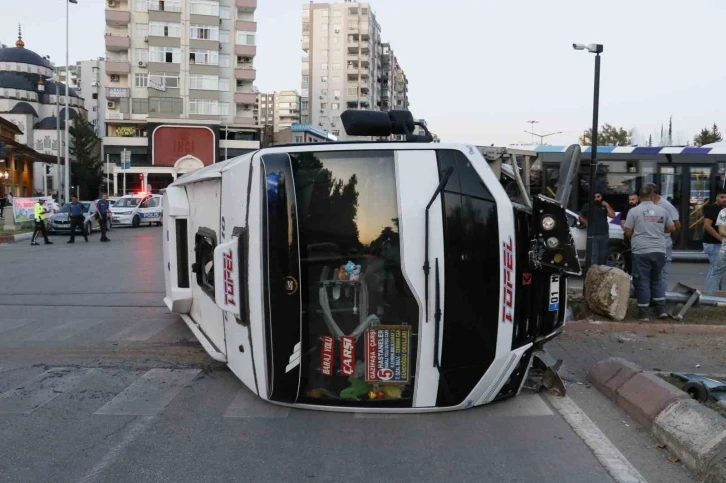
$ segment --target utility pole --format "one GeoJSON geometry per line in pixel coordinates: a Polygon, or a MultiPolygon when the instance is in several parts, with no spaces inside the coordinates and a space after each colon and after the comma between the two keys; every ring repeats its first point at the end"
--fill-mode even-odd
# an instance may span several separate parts
{"type": "MultiPolygon", "coordinates": [[[[530,131],[526,131],[524,132],[533,133],[534,131],[534,124],[538,123],[540,121],[533,120],[529,120],[531,121],[526,121],[531,124],[531,126],[530,131]]],[[[534,144],[534,133],[532,136],[532,144],[534,144]]]]}

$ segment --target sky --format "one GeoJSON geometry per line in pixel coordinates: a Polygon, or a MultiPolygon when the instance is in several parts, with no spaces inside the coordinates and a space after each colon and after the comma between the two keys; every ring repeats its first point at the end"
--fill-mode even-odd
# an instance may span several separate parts
{"type": "MultiPolygon", "coordinates": [[[[726,2],[719,0],[611,0],[607,2],[591,0],[371,0],[371,4],[381,26],[383,40],[390,42],[409,79],[411,110],[416,118],[424,118],[443,142],[461,142],[500,146],[531,142],[529,120],[539,121],[533,127],[538,134],[563,132],[546,138],[547,144],[562,145],[577,142],[578,136],[592,124],[594,55],[572,49],[572,43],[603,43],[599,122],[635,130],[634,144],[646,144],[650,133],[655,144],[659,143],[661,125],[673,116],[674,143],[686,144],[703,127],[724,121],[726,65],[721,59],[726,2]]],[[[259,0],[256,15],[258,26],[257,87],[262,91],[299,89],[302,52],[300,48],[302,3],[298,0],[259,0]]],[[[17,23],[22,23],[26,46],[60,65],[65,64],[65,5],[63,0],[0,0],[0,42],[11,45],[16,41],[17,23]]],[[[103,56],[104,11],[107,0],[82,0],[71,6],[70,62],[103,56]]]]}

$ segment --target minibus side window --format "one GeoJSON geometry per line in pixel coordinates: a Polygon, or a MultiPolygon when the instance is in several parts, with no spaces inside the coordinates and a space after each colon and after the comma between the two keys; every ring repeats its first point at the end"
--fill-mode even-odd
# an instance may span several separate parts
{"type": "Polygon", "coordinates": [[[199,287],[208,295],[212,298],[215,299],[214,274],[214,251],[217,245],[216,234],[212,231],[201,227],[195,237],[195,262],[193,265],[193,271],[196,275],[196,280],[199,287]]]}

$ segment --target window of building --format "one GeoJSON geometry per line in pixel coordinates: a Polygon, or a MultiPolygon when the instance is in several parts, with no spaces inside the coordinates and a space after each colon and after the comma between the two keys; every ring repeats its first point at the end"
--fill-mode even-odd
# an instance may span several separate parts
{"type": "Polygon", "coordinates": [[[324,70],[328,70],[328,64],[326,63],[321,63],[321,69],[324,70]]]}
{"type": "Polygon", "coordinates": [[[327,83],[328,77],[326,76],[321,76],[321,82],[323,83],[327,83]]]}
{"type": "Polygon", "coordinates": [[[149,0],[149,10],[159,11],[174,12],[181,12],[181,0],[149,0]]]}
{"type": "Polygon", "coordinates": [[[219,26],[202,25],[192,24],[190,27],[190,39],[212,40],[219,41],[219,26]]]}
{"type": "Polygon", "coordinates": [[[327,50],[323,50],[320,52],[321,56],[321,57],[326,58],[328,57],[328,52],[327,50]]]}
{"type": "Polygon", "coordinates": [[[149,60],[149,50],[144,48],[139,48],[135,49],[135,57],[134,57],[136,62],[140,62],[147,63],[149,60]]]}
{"type": "Polygon", "coordinates": [[[93,106],[92,108],[92,112],[97,112],[97,106],[93,106]]]}
{"type": "Polygon", "coordinates": [[[339,42],[339,38],[337,37],[332,37],[331,39],[331,43],[333,44],[337,44],[339,42]]]}
{"type": "Polygon", "coordinates": [[[231,86],[230,79],[228,78],[220,78],[219,77],[218,82],[219,91],[225,92],[229,92],[231,90],[231,86]]]}
{"type": "Polygon", "coordinates": [[[335,32],[339,32],[341,27],[341,25],[339,24],[335,24],[333,25],[333,29],[335,32]]]}
{"type": "Polygon", "coordinates": [[[148,25],[148,29],[149,35],[155,36],[166,37],[170,37],[181,38],[181,24],[177,23],[157,22],[150,22],[148,25]]]}
{"type": "Polygon", "coordinates": [[[135,76],[135,87],[147,87],[148,85],[148,79],[147,74],[143,73],[136,73],[135,76]]]}
{"type": "Polygon", "coordinates": [[[332,66],[333,70],[340,70],[341,68],[341,64],[339,63],[334,63],[332,66]]]}
{"type": "Polygon", "coordinates": [[[212,90],[219,90],[219,79],[217,75],[189,74],[189,89],[212,90]]]}
{"type": "Polygon", "coordinates": [[[231,11],[230,7],[226,6],[221,6],[220,4],[219,9],[219,17],[223,19],[231,19],[231,11]]]}
{"type": "Polygon", "coordinates": [[[219,55],[218,51],[210,50],[190,49],[190,63],[194,64],[205,65],[219,65],[219,55]]]}
{"type": "Polygon", "coordinates": [[[148,114],[149,110],[149,106],[148,99],[144,99],[140,98],[138,99],[134,98],[132,101],[132,114],[148,114]]]}
{"type": "Polygon", "coordinates": [[[219,108],[217,100],[201,99],[191,99],[189,102],[189,114],[204,115],[219,115],[219,108]]]}
{"type": "Polygon", "coordinates": [[[340,131],[336,129],[337,130],[332,130],[332,134],[335,136],[339,136],[340,135],[340,131]]]}
{"type": "Polygon", "coordinates": [[[255,32],[237,31],[236,34],[236,45],[255,45],[255,32]]]}
{"type": "Polygon", "coordinates": [[[302,31],[305,32],[309,32],[310,28],[309,29],[310,25],[309,22],[304,22],[302,26],[302,31]]]}
{"type": "Polygon", "coordinates": [[[179,98],[155,97],[151,97],[148,99],[149,105],[149,113],[183,114],[183,100],[179,98]]]}
{"type": "Polygon", "coordinates": [[[309,75],[307,74],[303,74],[302,77],[302,83],[306,83],[305,84],[309,83],[309,75]]]}
{"type": "Polygon", "coordinates": [[[341,81],[341,77],[339,76],[333,76],[333,78],[332,79],[334,84],[339,84],[341,81]]]}
{"type": "Polygon", "coordinates": [[[136,23],[135,25],[135,29],[136,37],[139,38],[144,38],[148,36],[148,31],[149,25],[146,23],[136,23]]]}
{"type": "Polygon", "coordinates": [[[206,15],[220,17],[220,7],[219,2],[212,1],[206,0],[191,0],[191,13],[199,15],[206,15]]]}
{"type": "Polygon", "coordinates": [[[341,17],[341,11],[337,10],[336,9],[333,13],[333,17],[341,17]]]}
{"type": "Polygon", "coordinates": [[[309,36],[305,35],[303,35],[302,38],[303,43],[308,43],[309,41],[309,36]]]}
{"type": "Polygon", "coordinates": [[[147,0],[136,0],[136,11],[141,12],[147,12],[149,7],[149,1],[147,0]]]}
{"type": "Polygon", "coordinates": [[[228,30],[224,30],[220,29],[219,32],[219,41],[222,43],[230,43],[230,31],[228,30]]]}
{"type": "Polygon", "coordinates": [[[119,112],[124,113],[130,113],[130,99],[128,98],[122,98],[118,100],[119,108],[119,112]]]}
{"type": "Polygon", "coordinates": [[[320,104],[320,109],[323,110],[327,109],[327,103],[324,103],[324,102],[320,104]]]}
{"type": "Polygon", "coordinates": [[[92,99],[97,100],[98,98],[98,93],[92,93],[92,99]]]}
{"type": "Polygon", "coordinates": [[[155,73],[150,75],[149,73],[148,80],[157,84],[170,88],[179,88],[179,75],[176,73],[155,73]]]}
{"type": "Polygon", "coordinates": [[[149,62],[174,63],[180,63],[180,48],[174,47],[170,47],[151,46],[149,49],[149,62]]]}
{"type": "Polygon", "coordinates": [[[303,137],[301,135],[297,135],[296,134],[294,143],[302,143],[303,141],[303,137]]]}
{"type": "Polygon", "coordinates": [[[323,97],[327,97],[328,94],[328,90],[326,89],[322,89],[321,92],[321,96],[323,97]]]}
{"type": "Polygon", "coordinates": [[[218,105],[218,115],[223,116],[228,116],[230,113],[230,104],[228,103],[219,102],[218,105]]]}
{"type": "Polygon", "coordinates": [[[309,107],[309,101],[302,101],[301,104],[301,110],[306,111],[309,107]]]}
{"type": "Polygon", "coordinates": [[[230,67],[230,65],[231,59],[229,54],[219,54],[219,63],[220,67],[230,67]]]}
{"type": "Polygon", "coordinates": [[[334,110],[338,110],[339,108],[339,103],[331,103],[331,109],[334,110]]]}

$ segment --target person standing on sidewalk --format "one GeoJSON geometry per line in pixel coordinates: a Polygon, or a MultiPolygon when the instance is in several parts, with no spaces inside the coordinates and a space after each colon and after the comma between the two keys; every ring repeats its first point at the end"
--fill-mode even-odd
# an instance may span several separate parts
{"type": "Polygon", "coordinates": [[[44,204],[42,200],[38,200],[34,206],[34,230],[31,241],[31,245],[38,246],[37,239],[38,232],[42,233],[46,245],[53,244],[48,238],[45,223],[45,214],[49,213],[49,211],[45,209],[44,204]]]}
{"type": "MultiPolygon", "coordinates": [[[[593,246],[592,263],[595,265],[606,265],[609,254],[609,226],[608,217],[615,218],[615,213],[611,206],[603,200],[602,193],[596,191],[594,195],[595,205],[593,208],[593,246]]],[[[580,223],[586,227],[590,221],[587,219],[589,206],[587,203],[582,208],[579,217],[580,223]]]]}
{"type": "MultiPolygon", "coordinates": [[[[709,269],[707,273],[705,286],[708,286],[711,279],[723,240],[723,236],[717,231],[715,224],[722,209],[726,207],[726,188],[718,190],[715,202],[704,207],[703,212],[704,217],[703,250],[709,260],[709,269]]],[[[718,291],[722,288],[719,281],[718,291]]]]}
{"type": "MultiPolygon", "coordinates": [[[[623,229],[627,219],[627,215],[632,208],[636,207],[639,203],[639,194],[634,192],[629,195],[628,206],[621,212],[620,217],[620,225],[623,229]]],[[[626,262],[627,272],[632,274],[633,270],[632,261],[632,249],[630,241],[626,236],[624,242],[627,248],[628,253],[626,257],[625,256],[626,262]]]]}
{"type": "Polygon", "coordinates": [[[668,318],[665,309],[665,292],[660,280],[666,257],[666,244],[664,232],[673,233],[676,227],[667,211],[653,202],[653,187],[646,185],[640,189],[640,205],[630,210],[624,227],[625,235],[631,239],[633,263],[633,282],[638,305],[638,313],[637,318],[642,321],[648,321],[650,317],[649,308],[652,302],[657,312],[658,318],[668,318]]]}
{"type": "Polygon", "coordinates": [[[724,275],[726,275],[726,207],[720,211],[715,224],[717,230],[723,241],[717,257],[713,267],[713,271],[705,286],[704,293],[708,295],[713,295],[721,289],[724,275]]]}
{"type": "Polygon", "coordinates": [[[101,235],[100,242],[108,242],[110,241],[107,237],[106,233],[108,225],[108,217],[110,214],[110,204],[108,200],[108,194],[103,192],[102,199],[97,202],[97,209],[100,217],[99,221],[100,223],[101,235]]]}
{"type": "Polygon", "coordinates": [[[89,242],[86,231],[85,224],[85,219],[83,213],[84,205],[78,201],[77,196],[72,196],[72,201],[70,204],[69,218],[70,222],[70,240],[66,243],[74,243],[75,239],[75,228],[79,227],[86,242],[89,242]]]}
{"type": "MultiPolygon", "coordinates": [[[[653,183],[649,183],[648,186],[651,186],[653,190],[653,200],[654,204],[663,208],[668,212],[675,226],[675,234],[679,231],[681,227],[679,212],[670,202],[661,196],[658,187],[653,183]]],[[[673,241],[672,234],[664,231],[664,235],[666,243],[666,261],[662,271],[661,280],[663,287],[664,294],[668,288],[668,282],[670,270],[672,263],[672,253],[673,241]]]]}

